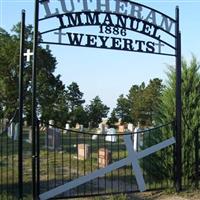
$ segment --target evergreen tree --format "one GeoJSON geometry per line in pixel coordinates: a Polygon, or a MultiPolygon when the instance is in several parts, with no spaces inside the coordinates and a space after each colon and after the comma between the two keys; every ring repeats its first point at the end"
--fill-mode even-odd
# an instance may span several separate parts
{"type": "Polygon", "coordinates": [[[108,121],[108,125],[112,126],[116,125],[114,124],[117,123],[119,120],[118,116],[117,118],[116,108],[114,108],[111,113],[111,115],[108,121]]]}
{"type": "Polygon", "coordinates": [[[14,39],[13,38],[13,37],[4,30],[1,27],[0,32],[0,83],[0,96],[1,104],[4,109],[4,117],[10,119],[11,119],[18,105],[18,73],[19,53],[19,41],[14,39]]]}
{"type": "Polygon", "coordinates": [[[73,120],[74,123],[71,125],[75,125],[77,123],[84,125],[84,127],[87,127],[89,122],[88,118],[88,114],[85,109],[82,105],[78,105],[80,106],[76,106],[73,112],[74,119],[73,120]]]}
{"type": "MultiPolygon", "coordinates": [[[[195,168],[194,164],[195,156],[195,134],[198,134],[198,131],[200,131],[200,123],[199,119],[200,113],[200,75],[199,70],[200,68],[196,58],[193,56],[191,61],[189,65],[183,58],[182,63],[182,117],[182,133],[183,161],[182,165],[183,167],[183,175],[184,179],[189,179],[191,186],[194,182],[194,177],[195,168]]],[[[168,78],[167,84],[163,92],[162,99],[161,97],[162,102],[159,109],[160,111],[157,117],[157,123],[161,124],[165,124],[175,119],[176,85],[176,78],[175,69],[173,66],[169,66],[169,70],[167,74],[168,78]]],[[[168,171],[168,177],[173,176],[172,170],[170,174],[169,173],[173,166],[173,159],[165,160],[159,164],[160,165],[159,169],[162,169],[163,173],[168,171]]],[[[159,135],[160,140],[163,140],[172,136],[173,132],[170,127],[166,127],[159,135]]],[[[166,148],[165,155],[172,158],[173,153],[172,148],[166,148]]],[[[161,159],[162,155],[158,153],[158,157],[153,161],[156,162],[161,159]]]]}
{"type": "MultiPolygon", "coordinates": [[[[72,126],[73,126],[77,123],[81,123],[77,121],[81,118],[77,116],[76,117],[77,113],[79,116],[80,112],[83,114],[82,104],[86,103],[85,102],[85,100],[83,98],[83,93],[80,91],[79,86],[76,82],[72,82],[68,87],[67,85],[67,93],[66,95],[68,103],[69,109],[70,115],[69,113],[69,118],[71,122],[72,126]]],[[[81,120],[82,122],[82,119],[81,120]]]]}
{"type": "Polygon", "coordinates": [[[109,107],[108,107],[105,105],[103,103],[99,97],[100,96],[96,96],[91,102],[91,104],[86,107],[87,113],[88,113],[89,121],[91,125],[91,127],[97,127],[100,122],[101,122],[102,118],[108,117],[107,116],[107,115],[109,111],[109,107]]]}
{"type": "Polygon", "coordinates": [[[67,85],[67,96],[69,104],[69,107],[72,113],[74,111],[75,107],[81,106],[84,102],[85,104],[85,100],[83,99],[81,98],[83,98],[83,94],[80,90],[78,84],[76,82],[72,82],[68,87],[67,85]]]}
{"type": "MultiPolygon", "coordinates": [[[[61,98],[63,103],[62,108],[59,108],[62,116],[65,116],[68,108],[66,97],[64,90],[64,86],[61,80],[60,81],[60,76],[56,76],[53,74],[56,68],[57,61],[56,60],[51,53],[50,49],[45,49],[40,46],[38,48],[38,57],[37,59],[38,63],[36,73],[37,71],[37,103],[39,108],[38,113],[41,117],[42,120],[56,119],[62,123],[63,117],[61,118],[56,117],[56,111],[61,103],[61,98]]],[[[18,86],[19,58],[20,50],[19,52],[20,36],[20,24],[17,24],[13,29],[12,35],[8,34],[5,30],[1,29],[0,30],[0,91],[1,95],[0,99],[4,112],[4,117],[10,119],[11,119],[15,112],[18,107],[18,86]]],[[[25,103],[24,112],[26,119],[30,124],[31,114],[31,80],[32,74],[31,63],[27,63],[24,72],[24,93],[25,103]]],[[[27,25],[25,32],[25,48],[32,48],[32,27],[27,25]]]]}
{"type": "Polygon", "coordinates": [[[122,93],[117,100],[117,105],[115,109],[115,114],[117,118],[122,120],[122,122],[129,122],[131,121],[130,114],[130,104],[129,100],[125,97],[124,96],[122,93]]]}

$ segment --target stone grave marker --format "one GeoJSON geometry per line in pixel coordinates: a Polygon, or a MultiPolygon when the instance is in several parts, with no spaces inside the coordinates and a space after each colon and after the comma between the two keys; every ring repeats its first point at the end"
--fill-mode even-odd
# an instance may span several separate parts
{"type": "Polygon", "coordinates": [[[134,125],[132,123],[128,123],[128,131],[133,132],[134,132],[134,125]]]}
{"type": "Polygon", "coordinates": [[[89,157],[90,153],[90,145],[86,144],[78,144],[78,148],[77,146],[78,150],[78,159],[82,160],[86,159],[85,160],[89,157]]]}
{"type": "Polygon", "coordinates": [[[70,124],[67,123],[65,126],[65,129],[69,130],[70,128],[70,124]]]}
{"type": "Polygon", "coordinates": [[[147,129],[139,125],[134,129],[134,131],[135,133],[137,132],[141,132],[136,134],[134,134],[133,139],[133,148],[135,151],[139,151],[143,145],[143,137],[144,133],[142,131],[148,130],[147,129]]]}
{"type": "Polygon", "coordinates": [[[54,121],[52,120],[50,121],[49,122],[49,127],[47,128],[47,132],[45,144],[48,149],[53,150],[60,150],[61,148],[61,133],[60,129],[53,127],[54,123],[54,121]]]}
{"type": "Polygon", "coordinates": [[[65,123],[65,128],[64,133],[68,133],[66,132],[70,129],[70,125],[67,123],[66,125],[65,123]]]}
{"type": "Polygon", "coordinates": [[[28,123],[25,119],[24,123],[24,127],[28,127],[28,123]]]}
{"type": "Polygon", "coordinates": [[[83,132],[84,131],[84,127],[81,123],[79,126],[79,131],[83,132]]]}
{"type": "Polygon", "coordinates": [[[107,134],[110,134],[106,136],[105,139],[107,141],[112,142],[116,142],[117,138],[116,137],[116,130],[114,128],[110,128],[109,130],[108,128],[107,134]]]}
{"type": "Polygon", "coordinates": [[[80,125],[81,124],[77,123],[76,122],[75,129],[80,130],[80,125]]]}
{"type": "Polygon", "coordinates": [[[17,140],[18,139],[19,131],[19,123],[16,123],[12,122],[10,126],[8,128],[8,137],[12,138],[13,140],[17,140]]]}
{"type": "MultiPolygon", "coordinates": [[[[105,128],[105,124],[101,123],[98,125],[98,128],[96,132],[96,134],[105,134],[106,132],[105,128]]],[[[92,138],[94,140],[96,140],[98,136],[99,135],[93,135],[92,138]]]]}
{"type": "Polygon", "coordinates": [[[119,125],[118,128],[118,132],[122,134],[125,132],[125,128],[124,125],[119,125]]]}
{"type": "Polygon", "coordinates": [[[30,126],[28,129],[28,139],[25,141],[31,144],[32,142],[32,130],[30,126]]]}
{"type": "Polygon", "coordinates": [[[8,128],[8,137],[13,138],[15,129],[15,124],[13,121],[8,128]]]}
{"type": "Polygon", "coordinates": [[[15,126],[14,130],[14,134],[13,139],[16,140],[18,139],[19,131],[19,123],[16,123],[15,126]]]}
{"type": "Polygon", "coordinates": [[[110,165],[111,159],[111,152],[106,148],[100,148],[99,151],[99,157],[98,159],[99,167],[102,168],[106,167],[109,163],[110,165]]]}

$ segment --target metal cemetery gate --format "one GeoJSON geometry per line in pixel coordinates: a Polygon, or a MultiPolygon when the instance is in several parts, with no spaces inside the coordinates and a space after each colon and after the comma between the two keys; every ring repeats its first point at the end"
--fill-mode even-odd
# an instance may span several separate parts
{"type": "MultiPolygon", "coordinates": [[[[78,0],[61,0],[52,2],[48,0],[35,0],[35,12],[33,46],[32,83],[32,138],[31,145],[32,195],[33,199],[65,198],[70,197],[87,196],[122,193],[140,190],[163,188],[172,186],[174,180],[177,192],[181,190],[182,161],[181,156],[181,35],[179,29],[179,10],[177,6],[176,11],[176,15],[175,19],[147,6],[128,0],[78,0]],[[40,130],[39,123],[37,118],[36,81],[38,46],[40,44],[50,44],[96,48],[155,54],[175,57],[176,67],[176,117],[174,122],[138,133],[129,133],[122,135],[118,134],[112,135],[95,135],[95,133],[84,132],[80,132],[72,130],[66,130],[47,125],[44,129],[40,130]],[[142,144],[138,150],[133,150],[134,136],[142,137],[142,144]],[[98,34],[92,36],[86,27],[94,27],[98,29],[98,34]],[[77,27],[82,28],[87,33],[76,33],[71,31],[77,27]],[[134,33],[135,38],[142,35],[148,39],[143,40],[132,39],[134,33]],[[176,145],[170,145],[175,143],[174,135],[176,139],[176,145]],[[52,140],[55,135],[57,136],[52,140]]],[[[22,15],[21,42],[20,83],[20,89],[18,157],[18,171],[19,199],[23,198],[26,187],[24,187],[25,181],[23,153],[25,153],[23,149],[22,119],[23,113],[23,73],[25,13],[23,10],[22,15]]],[[[1,157],[1,164],[5,163],[9,166],[10,159],[5,160],[5,151],[2,143],[0,143],[1,157]]],[[[0,137],[9,142],[13,142],[3,132],[0,137]]],[[[1,186],[5,179],[1,178],[1,186]]],[[[6,188],[0,187],[3,191],[6,188]]]]}
{"type": "Polygon", "coordinates": [[[62,129],[52,126],[41,127],[40,138],[40,148],[42,153],[40,155],[40,170],[38,184],[39,191],[38,191],[40,199],[59,198],[67,198],[103,195],[125,193],[147,190],[168,188],[173,186],[174,173],[173,171],[174,161],[173,159],[174,149],[172,145],[175,141],[173,137],[174,132],[173,123],[135,133],[118,134],[97,134],[90,132],[84,132],[62,129]],[[137,147],[138,150],[133,151],[133,146],[137,147]],[[138,175],[138,171],[142,172],[142,176],[138,175]],[[138,141],[136,146],[133,141],[138,141]],[[145,183],[142,183],[143,175],[145,183]]]}
{"type": "MultiPolygon", "coordinates": [[[[32,110],[33,156],[33,195],[35,198],[39,195],[40,199],[47,199],[63,193],[66,196],[78,196],[87,194],[90,189],[90,195],[135,191],[138,185],[140,192],[146,189],[142,173],[138,159],[140,158],[143,165],[143,174],[148,176],[147,180],[150,189],[154,183],[163,186],[170,183],[170,177],[174,178],[177,191],[181,190],[181,176],[182,172],[181,163],[181,35],[179,29],[179,10],[177,6],[176,11],[176,15],[175,20],[161,12],[141,4],[128,0],[118,0],[114,1],[110,0],[78,1],[65,1],[63,0],[51,5],[51,1],[45,0],[35,0],[35,16],[33,56],[33,76],[32,80],[33,88],[32,110]],[[62,133],[61,140],[62,141],[60,154],[58,150],[49,151],[47,142],[47,151],[45,155],[41,155],[40,147],[39,143],[41,142],[39,131],[36,132],[37,117],[36,116],[37,107],[36,102],[36,81],[37,59],[37,47],[39,43],[42,44],[50,44],[107,49],[120,50],[132,52],[148,53],[175,57],[176,61],[176,109],[175,130],[176,144],[174,152],[169,147],[165,150],[162,150],[159,157],[163,165],[165,162],[161,155],[165,151],[169,151],[171,158],[171,170],[174,169],[175,178],[169,171],[161,174],[162,176],[166,175],[164,182],[158,175],[158,171],[162,170],[166,167],[154,166],[157,172],[153,178],[153,167],[149,159],[139,155],[145,153],[145,149],[137,154],[133,149],[131,141],[132,133],[126,136],[116,135],[116,143],[106,141],[106,135],[97,136],[97,140],[93,141],[91,135],[87,133],[81,133],[70,131],[65,133],[61,130],[62,133]],[[102,169],[99,169],[99,149],[104,148],[107,153],[111,152],[111,164],[102,169]],[[99,33],[91,35],[88,30],[82,29],[87,33],[75,33],[70,30],[77,27],[82,28],[91,26],[99,28],[99,33]],[[86,146],[90,146],[90,154],[89,159],[84,157],[81,162],[78,155],[80,145],[86,146]],[[147,40],[135,40],[131,38],[129,33],[141,34],[147,37],[147,40]],[[44,171],[43,177],[47,178],[46,185],[42,184],[41,175],[44,171]],[[44,24],[51,22],[53,27],[49,28],[44,24]],[[176,157],[174,168],[172,164],[174,155],[176,157]],[[45,165],[44,160],[46,160],[46,170],[40,167],[45,165]],[[40,5],[43,9],[43,13],[39,12],[40,5]],[[58,164],[58,157],[62,162],[58,164]],[[126,179],[126,183],[122,179],[126,179]]],[[[161,130],[160,135],[151,140],[154,135],[153,130],[144,135],[144,144],[148,141],[146,137],[153,143],[146,144],[151,149],[151,145],[157,145],[161,142],[163,148],[175,142],[173,137],[169,142],[165,134],[161,130]],[[165,140],[170,143],[164,144],[165,140]]],[[[168,133],[172,137],[173,130],[168,133]]],[[[155,148],[151,153],[156,152],[155,148]]]]}

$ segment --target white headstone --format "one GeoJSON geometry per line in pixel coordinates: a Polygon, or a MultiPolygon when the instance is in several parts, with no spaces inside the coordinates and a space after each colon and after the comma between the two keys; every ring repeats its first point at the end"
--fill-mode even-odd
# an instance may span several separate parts
{"type": "MultiPolygon", "coordinates": [[[[106,132],[105,128],[105,124],[101,123],[98,125],[98,127],[96,133],[97,134],[105,134],[106,132]]],[[[92,138],[94,140],[96,140],[98,136],[99,135],[93,135],[92,138]]]]}
{"type": "Polygon", "coordinates": [[[28,130],[28,139],[26,140],[28,143],[32,143],[32,129],[30,127],[28,130]]]}
{"type": "Polygon", "coordinates": [[[19,123],[16,123],[15,126],[15,131],[14,138],[12,139],[17,140],[18,139],[19,131],[19,123]]]}
{"type": "Polygon", "coordinates": [[[145,131],[145,130],[144,128],[136,127],[134,130],[135,133],[133,137],[133,147],[134,151],[139,151],[140,149],[143,145],[143,137],[144,133],[141,131],[145,131]],[[138,132],[140,133],[137,133],[138,132]]]}
{"type": "Polygon", "coordinates": [[[26,121],[24,121],[24,126],[27,127],[28,127],[28,122],[26,121]]]}
{"type": "Polygon", "coordinates": [[[134,132],[134,125],[132,123],[128,123],[128,129],[130,132],[134,132]]]}
{"type": "Polygon", "coordinates": [[[55,123],[54,120],[49,120],[49,127],[53,127],[54,123],[55,123]]]}
{"type": "Polygon", "coordinates": [[[116,137],[116,130],[114,128],[110,128],[109,130],[108,128],[107,134],[110,134],[106,136],[105,140],[108,141],[112,142],[116,142],[117,138],[116,137]]]}
{"type": "Polygon", "coordinates": [[[105,124],[101,123],[98,125],[98,131],[97,129],[98,134],[105,134],[105,124]]]}
{"type": "Polygon", "coordinates": [[[14,136],[15,128],[15,124],[13,121],[8,128],[8,137],[13,138],[14,136]]]}
{"type": "Polygon", "coordinates": [[[81,123],[79,127],[81,132],[84,130],[84,127],[81,123]]]}
{"type": "Polygon", "coordinates": [[[65,129],[68,129],[66,130],[70,129],[70,125],[68,123],[65,125],[65,129]]]}

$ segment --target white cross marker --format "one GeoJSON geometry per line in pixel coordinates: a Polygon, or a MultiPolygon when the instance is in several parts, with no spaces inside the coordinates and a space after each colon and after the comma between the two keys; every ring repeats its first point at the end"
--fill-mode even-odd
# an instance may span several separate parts
{"type": "Polygon", "coordinates": [[[32,55],[33,57],[33,52],[30,52],[30,48],[29,50],[28,48],[26,53],[24,53],[25,58],[26,56],[26,61],[29,62],[30,62],[30,59],[32,55]]]}
{"type": "Polygon", "coordinates": [[[62,33],[62,29],[58,29],[60,30],[58,32],[54,32],[54,34],[58,35],[58,42],[61,43],[62,43],[62,36],[66,35],[66,33],[62,33]]]}
{"type": "Polygon", "coordinates": [[[169,146],[175,143],[175,138],[173,137],[162,142],[152,146],[144,150],[139,152],[134,152],[133,147],[131,140],[131,136],[129,135],[124,135],[124,139],[126,147],[128,151],[128,157],[125,158],[115,162],[111,164],[104,168],[96,170],[96,171],[84,176],[82,176],[76,179],[66,183],[48,191],[41,194],[39,196],[41,200],[46,200],[54,197],[62,193],[79,186],[105,174],[122,167],[127,165],[131,163],[135,174],[138,186],[140,191],[145,191],[145,184],[143,175],[140,167],[137,160],[145,157],[151,154],[169,146]]]}
{"type": "Polygon", "coordinates": [[[162,46],[166,46],[160,42],[162,41],[160,41],[157,43],[154,44],[158,46],[158,53],[162,53],[162,46]]]}

